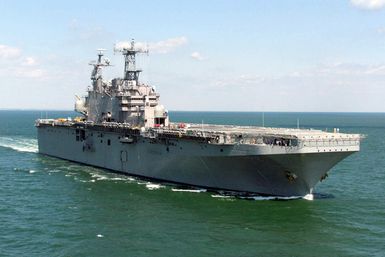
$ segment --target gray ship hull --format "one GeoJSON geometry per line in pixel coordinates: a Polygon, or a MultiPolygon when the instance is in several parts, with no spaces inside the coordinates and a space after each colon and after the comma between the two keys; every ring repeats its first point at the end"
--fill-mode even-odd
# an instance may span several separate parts
{"type": "Polygon", "coordinates": [[[123,141],[123,134],[115,132],[102,132],[89,128],[85,130],[84,140],[78,140],[75,127],[66,127],[39,126],[38,131],[39,153],[137,176],[207,188],[255,193],[267,195],[284,196],[303,196],[312,192],[314,187],[334,165],[354,152],[351,151],[339,151],[327,152],[323,151],[309,152],[294,151],[286,147],[271,146],[211,144],[182,138],[178,139],[162,140],[143,137],[139,135],[133,140],[123,141]]]}

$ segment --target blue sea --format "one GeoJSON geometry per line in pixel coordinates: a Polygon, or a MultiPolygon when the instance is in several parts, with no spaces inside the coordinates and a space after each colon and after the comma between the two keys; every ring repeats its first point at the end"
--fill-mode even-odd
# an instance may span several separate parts
{"type": "Polygon", "coordinates": [[[361,151],[348,157],[332,169],[328,178],[315,188],[315,200],[274,200],[259,197],[245,199],[201,190],[187,191],[128,176],[119,175],[100,169],[37,154],[36,130],[34,126],[35,119],[42,117],[54,118],[74,116],[74,112],[58,111],[12,111],[2,110],[0,114],[0,256],[246,256],[385,256],[385,113],[270,113],[242,112],[170,112],[171,120],[188,122],[248,125],[262,125],[264,115],[264,126],[281,127],[297,127],[297,120],[301,128],[329,129],[339,128],[340,132],[359,133],[366,136],[361,145],[361,151]]]}

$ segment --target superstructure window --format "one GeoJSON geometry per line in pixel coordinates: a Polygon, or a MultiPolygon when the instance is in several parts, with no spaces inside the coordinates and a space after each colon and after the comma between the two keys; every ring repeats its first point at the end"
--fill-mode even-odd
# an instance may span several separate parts
{"type": "Polygon", "coordinates": [[[109,138],[107,141],[107,145],[110,145],[111,144],[111,140],[109,138]]]}
{"type": "Polygon", "coordinates": [[[155,124],[164,125],[165,123],[165,118],[155,118],[155,124]]]}

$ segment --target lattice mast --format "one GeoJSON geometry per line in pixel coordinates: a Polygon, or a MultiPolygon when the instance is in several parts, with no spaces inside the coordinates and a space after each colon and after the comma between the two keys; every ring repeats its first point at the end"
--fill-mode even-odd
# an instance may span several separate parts
{"type": "Polygon", "coordinates": [[[129,47],[117,48],[115,46],[114,51],[117,52],[121,52],[124,56],[125,60],[124,75],[124,80],[131,81],[135,81],[137,85],[138,83],[139,75],[142,70],[136,68],[136,54],[139,53],[147,53],[148,55],[148,49],[135,48],[135,43],[134,39],[132,39],[129,47]]]}

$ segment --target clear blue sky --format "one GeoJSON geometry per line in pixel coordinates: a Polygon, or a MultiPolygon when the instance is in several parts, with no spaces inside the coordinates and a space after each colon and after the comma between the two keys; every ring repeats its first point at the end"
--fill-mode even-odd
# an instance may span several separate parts
{"type": "Polygon", "coordinates": [[[139,62],[144,70],[142,80],[154,86],[161,95],[161,101],[169,110],[246,111],[385,111],[385,0],[296,0],[180,1],[8,1],[0,0],[0,108],[35,109],[73,109],[74,94],[83,94],[90,83],[89,79],[91,68],[87,63],[95,58],[96,48],[107,48],[107,55],[115,66],[105,71],[106,79],[122,75],[122,56],[112,54],[113,44],[134,38],[140,42],[148,42],[151,55],[142,57],[139,62]]]}

